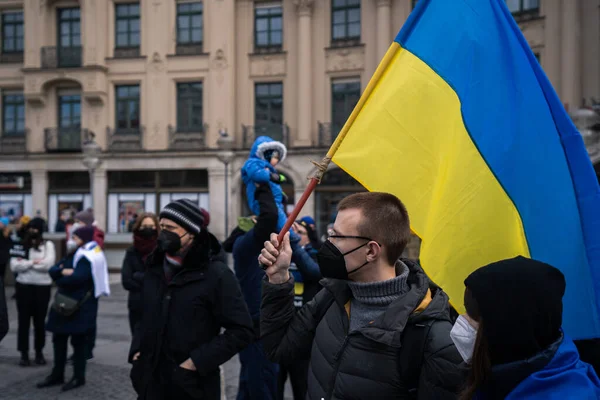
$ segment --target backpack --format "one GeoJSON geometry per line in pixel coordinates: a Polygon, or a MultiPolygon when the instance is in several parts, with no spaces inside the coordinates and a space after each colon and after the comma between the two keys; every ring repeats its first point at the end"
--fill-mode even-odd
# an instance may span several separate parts
{"type": "MultiPolygon", "coordinates": [[[[430,319],[424,324],[407,324],[402,334],[402,346],[399,352],[398,363],[399,374],[408,392],[410,399],[418,399],[418,389],[423,362],[425,349],[431,329],[436,320],[430,319]]],[[[453,307],[449,305],[451,322],[454,324],[459,314],[453,307]]]]}

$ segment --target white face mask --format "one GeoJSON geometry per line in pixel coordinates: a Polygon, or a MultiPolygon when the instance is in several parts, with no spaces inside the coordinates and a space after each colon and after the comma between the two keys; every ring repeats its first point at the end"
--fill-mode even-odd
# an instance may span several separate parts
{"type": "Polygon", "coordinates": [[[67,248],[67,253],[70,254],[77,250],[77,244],[73,239],[69,239],[67,242],[66,246],[67,248]]]}
{"type": "Polygon", "coordinates": [[[470,362],[473,355],[477,331],[468,321],[464,316],[460,315],[457,319],[450,333],[450,336],[461,356],[466,363],[470,362]]]}
{"type": "Polygon", "coordinates": [[[67,249],[67,253],[70,254],[74,252],[78,247],[77,243],[73,240],[73,233],[78,229],[81,227],[85,226],[84,224],[80,223],[74,223],[71,227],[69,232],[69,238],[66,244],[67,249]]]}

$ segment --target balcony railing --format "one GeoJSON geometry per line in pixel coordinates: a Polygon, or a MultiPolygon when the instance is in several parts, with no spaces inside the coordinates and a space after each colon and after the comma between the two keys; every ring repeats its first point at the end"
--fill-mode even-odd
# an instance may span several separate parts
{"type": "Polygon", "coordinates": [[[522,22],[534,19],[539,18],[540,14],[539,1],[536,3],[534,2],[526,6],[522,1],[516,10],[512,11],[512,15],[517,22],[522,22]]]}
{"type": "Polygon", "coordinates": [[[257,54],[273,54],[280,53],[284,50],[281,44],[276,44],[278,45],[261,46],[257,46],[255,45],[254,49],[254,53],[257,54]]]}
{"type": "Polygon", "coordinates": [[[329,122],[326,123],[318,122],[318,147],[330,147],[333,143],[337,137],[341,129],[341,127],[336,126],[329,122]]]}
{"type": "Polygon", "coordinates": [[[5,64],[14,63],[23,63],[24,59],[24,53],[22,52],[15,52],[13,53],[1,53],[0,56],[0,63],[7,63],[5,64]]]}
{"type": "Polygon", "coordinates": [[[110,151],[118,152],[137,151],[143,150],[143,139],[145,128],[141,126],[138,128],[121,128],[113,129],[107,126],[107,136],[109,145],[108,146],[110,151]]]}
{"type": "Polygon", "coordinates": [[[92,133],[87,129],[83,129],[79,127],[57,127],[53,128],[48,128],[44,129],[45,141],[45,148],[47,152],[80,152],[82,149],[82,143],[88,140],[92,133]]]}
{"type": "Polygon", "coordinates": [[[361,44],[361,38],[359,37],[347,37],[349,38],[345,38],[333,39],[331,41],[331,48],[336,48],[353,47],[360,46],[361,44]]]}
{"type": "Polygon", "coordinates": [[[0,137],[0,154],[23,154],[27,152],[27,139],[29,131],[27,128],[24,132],[4,132],[0,137]]]}
{"type": "Polygon", "coordinates": [[[186,55],[200,55],[204,54],[203,51],[203,46],[202,42],[197,44],[177,44],[176,49],[176,54],[185,56],[186,55]]]}
{"type": "Polygon", "coordinates": [[[273,139],[281,142],[288,147],[289,137],[289,128],[287,124],[267,124],[263,125],[256,125],[252,126],[246,125],[242,125],[243,139],[243,147],[248,149],[252,146],[256,138],[260,136],[268,136],[273,139]]]}
{"type": "Polygon", "coordinates": [[[114,49],[114,58],[135,58],[140,57],[140,48],[139,46],[137,47],[118,47],[114,49]]]}
{"type": "Polygon", "coordinates": [[[169,150],[200,150],[205,148],[205,144],[206,134],[208,130],[208,124],[205,124],[197,129],[179,129],[170,125],[168,126],[169,140],[169,150]]]}
{"type": "Polygon", "coordinates": [[[76,68],[82,66],[82,46],[65,47],[49,46],[47,47],[42,47],[41,52],[42,62],[41,64],[43,69],[68,68],[76,68]]]}

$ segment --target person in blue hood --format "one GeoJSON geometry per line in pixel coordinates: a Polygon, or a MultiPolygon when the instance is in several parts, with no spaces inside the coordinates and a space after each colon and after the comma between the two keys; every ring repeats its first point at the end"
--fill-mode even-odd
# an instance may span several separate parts
{"type": "Polygon", "coordinates": [[[450,335],[462,357],[471,366],[466,388],[460,398],[477,400],[514,399],[600,399],[600,380],[590,365],[580,360],[578,351],[573,342],[561,329],[563,308],[562,300],[566,287],[564,275],[557,269],[547,264],[519,256],[515,258],[492,263],[473,272],[465,281],[464,305],[467,313],[458,318],[450,335]]]}
{"type": "Polygon", "coordinates": [[[272,194],[278,209],[278,214],[277,231],[281,230],[285,223],[287,218],[283,205],[284,201],[284,193],[280,185],[286,181],[285,177],[276,171],[275,166],[284,160],[287,154],[286,146],[282,143],[274,140],[267,136],[260,136],[255,141],[251,149],[249,158],[241,169],[242,179],[246,187],[248,206],[254,215],[260,215],[260,207],[255,195],[257,184],[268,183],[271,189],[272,194]]]}

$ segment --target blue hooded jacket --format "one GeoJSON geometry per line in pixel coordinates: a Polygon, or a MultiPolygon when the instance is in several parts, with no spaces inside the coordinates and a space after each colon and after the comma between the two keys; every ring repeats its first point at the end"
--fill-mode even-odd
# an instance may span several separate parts
{"type": "MultiPolygon", "coordinates": [[[[263,185],[255,191],[257,199],[261,204],[261,211],[258,215],[257,221],[254,227],[243,234],[238,228],[232,233],[232,237],[226,240],[225,247],[232,251],[234,262],[234,270],[239,282],[245,300],[253,320],[257,323],[260,317],[260,311],[262,295],[262,281],[265,276],[264,270],[260,268],[257,259],[263,247],[265,241],[269,240],[270,234],[274,232],[275,225],[277,221],[276,208],[270,188],[263,185]]],[[[291,238],[291,245],[293,252],[293,261],[305,278],[318,281],[321,277],[318,265],[311,257],[299,244],[297,240],[291,238]]]]}
{"type": "Polygon", "coordinates": [[[501,393],[507,393],[505,400],[528,399],[535,400],[600,399],[600,380],[591,366],[581,361],[576,347],[572,340],[565,335],[548,349],[528,360],[501,365],[492,368],[492,379],[497,385],[486,394],[484,390],[474,397],[478,400],[486,400],[492,398],[504,398],[501,393]],[[520,377],[528,369],[536,369],[519,382],[520,377]],[[541,363],[544,367],[537,369],[536,365],[541,363]]]}
{"type": "Polygon", "coordinates": [[[516,399],[538,399],[543,400],[576,398],[581,399],[600,399],[600,381],[590,365],[580,361],[578,351],[570,338],[565,337],[551,361],[545,368],[532,374],[523,381],[507,396],[507,400],[516,399]]]}
{"type": "Polygon", "coordinates": [[[287,152],[285,145],[266,136],[260,136],[255,141],[251,149],[249,158],[245,163],[241,170],[242,174],[242,179],[246,187],[248,206],[254,215],[260,215],[260,209],[259,204],[255,197],[256,188],[255,184],[268,183],[279,211],[278,226],[278,231],[282,228],[287,218],[283,206],[283,191],[280,185],[270,181],[271,173],[278,173],[276,169],[264,158],[264,153],[268,150],[278,150],[280,154],[280,163],[285,159],[287,152]]]}

